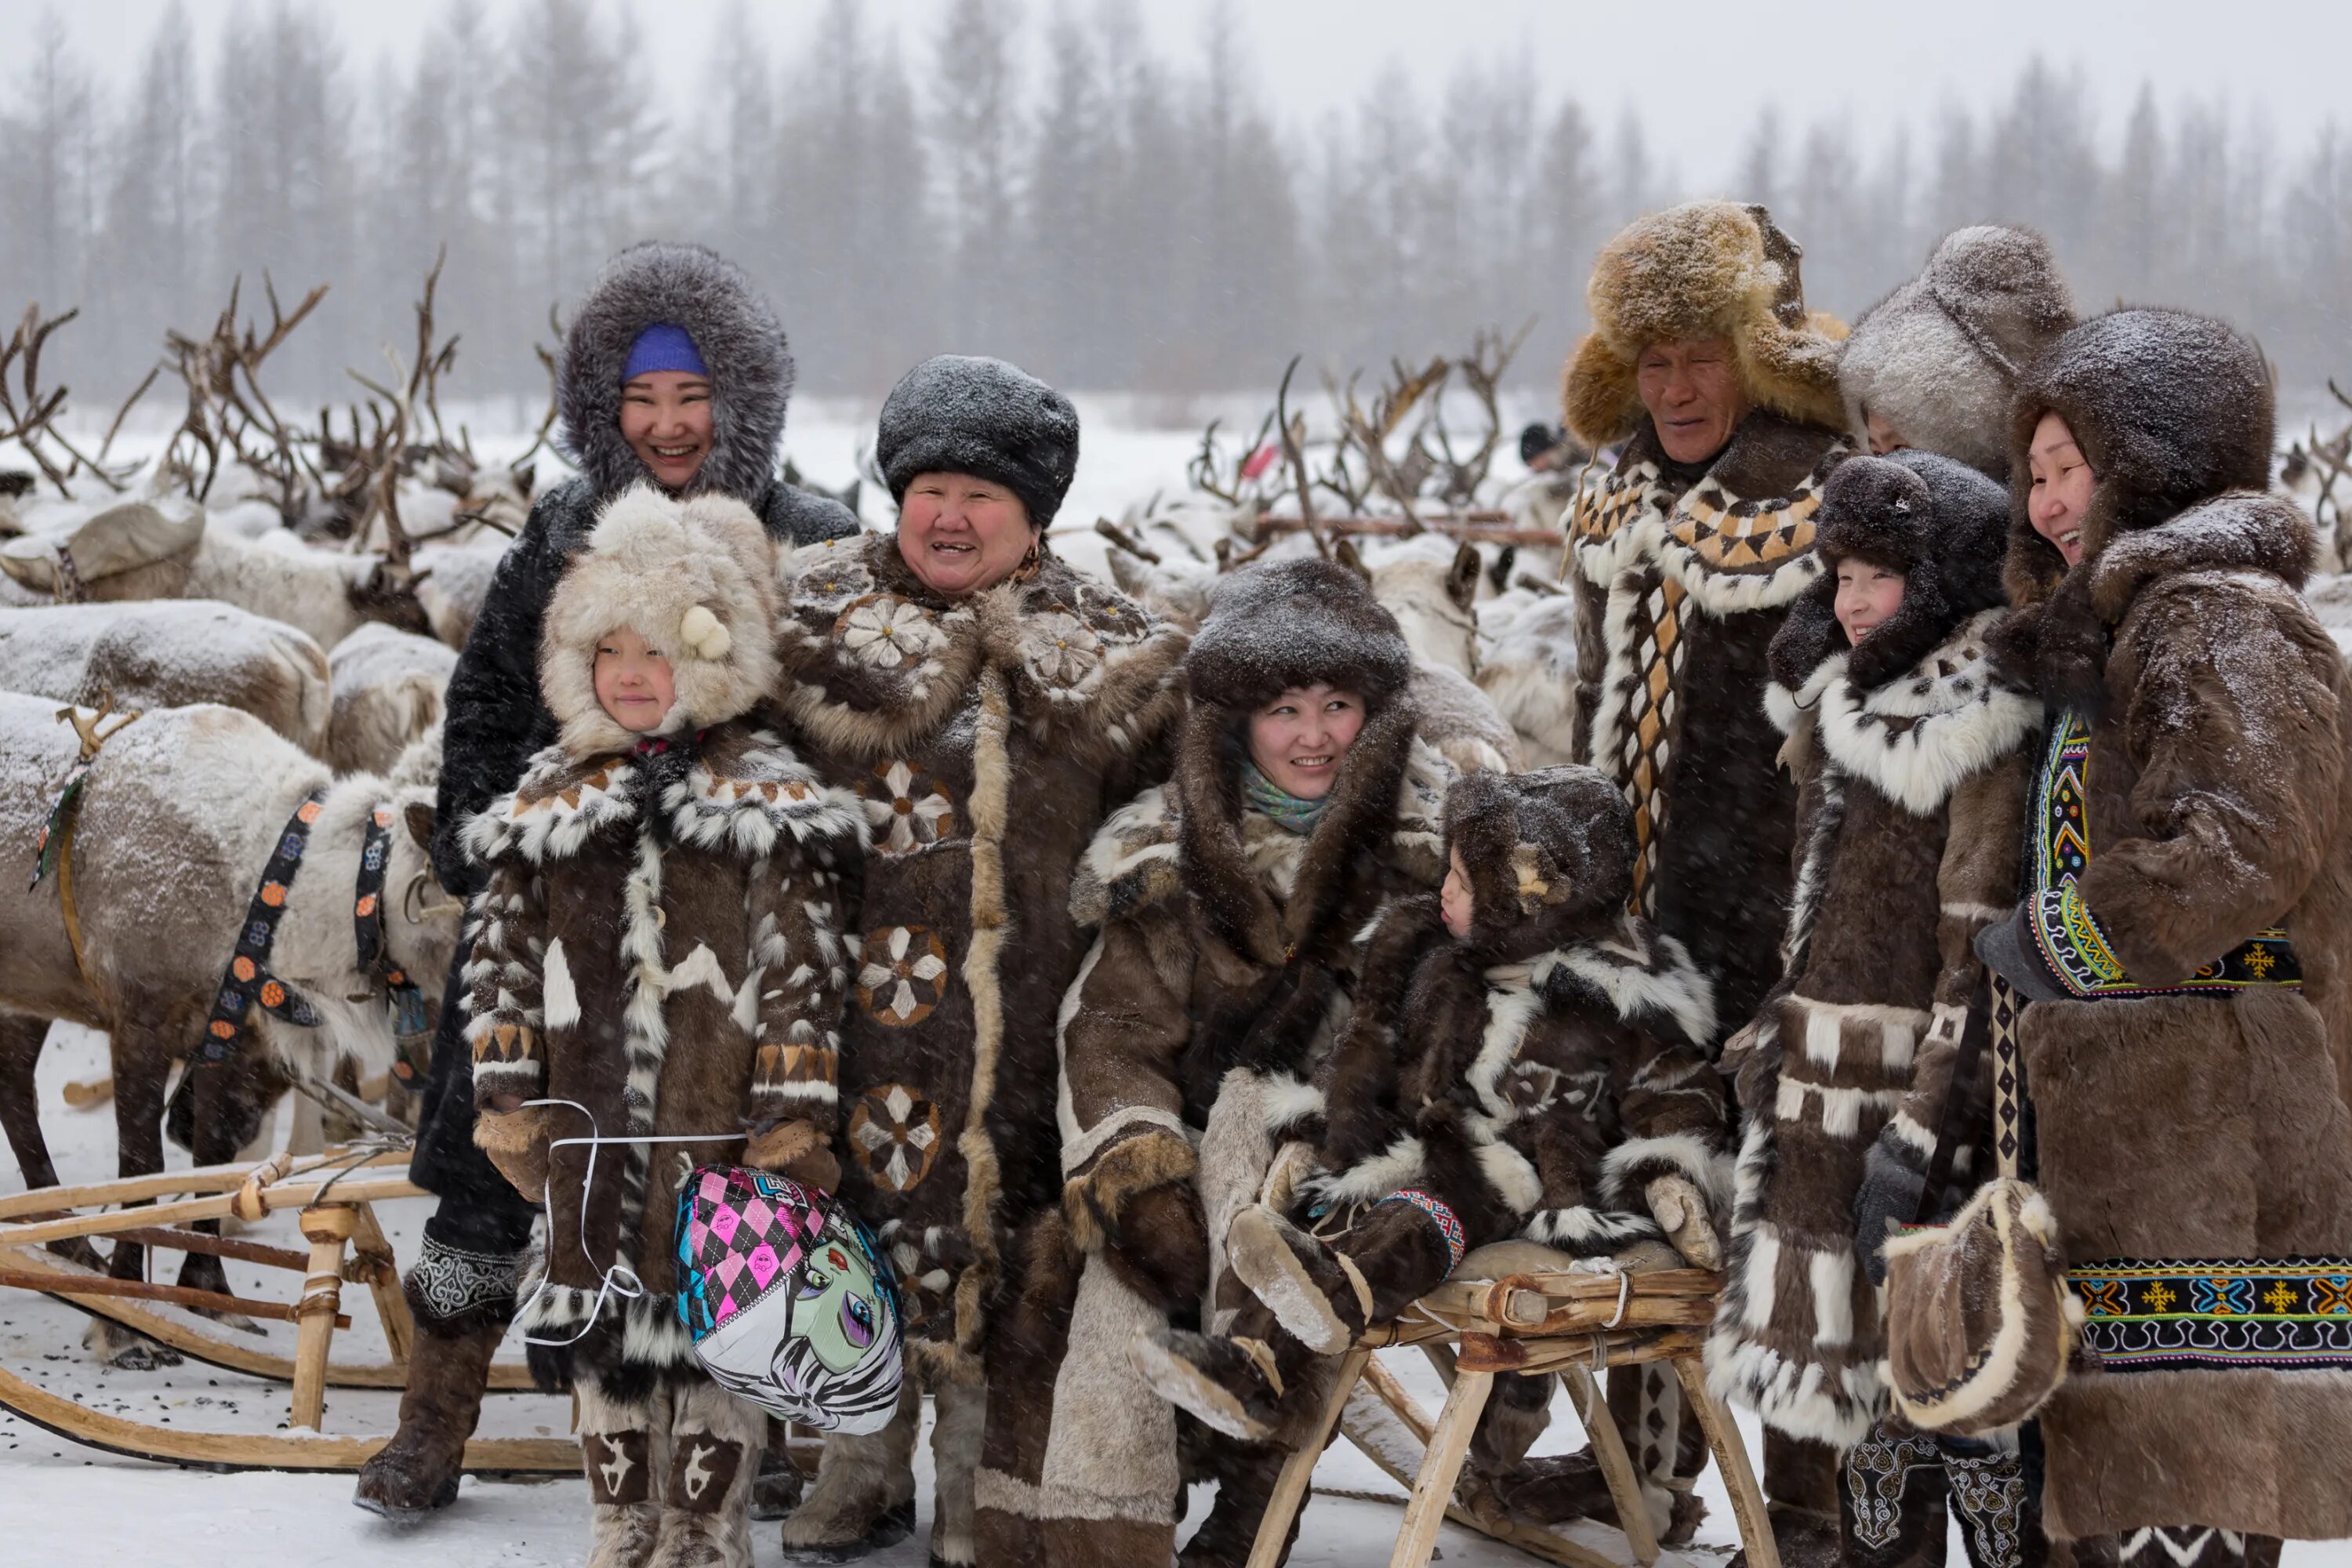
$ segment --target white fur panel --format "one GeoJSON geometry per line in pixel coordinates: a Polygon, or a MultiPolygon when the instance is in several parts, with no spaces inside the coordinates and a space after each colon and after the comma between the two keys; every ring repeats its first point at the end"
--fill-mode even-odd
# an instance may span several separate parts
{"type": "Polygon", "coordinates": [[[1324,1091],[1287,1072],[1276,1072],[1265,1075],[1263,1105],[1268,1131],[1278,1131],[1296,1123],[1322,1115],[1328,1107],[1324,1091]]]}
{"type": "Polygon", "coordinates": [[[1516,1148],[1507,1142],[1496,1142],[1480,1144],[1475,1152],[1483,1176],[1513,1212],[1525,1215],[1536,1209],[1542,1200],[1542,1182],[1531,1163],[1516,1148]]]}
{"type": "Polygon", "coordinates": [[[1741,1323],[1752,1331],[1762,1332],[1769,1328],[1775,1308],[1780,1243],[1776,1226],[1760,1219],[1755,1223],[1742,1280],[1745,1288],[1740,1314],[1741,1323]]]}
{"type": "Polygon", "coordinates": [[[1878,1037],[1878,1067],[1892,1076],[1910,1071],[1920,1037],[1933,1020],[1931,1012],[1879,1004],[1832,1004],[1796,994],[1787,999],[1802,1012],[1805,1023],[1801,1044],[1804,1060],[1827,1071],[1835,1071],[1842,1058],[1847,1028],[1856,1025],[1864,1035],[1874,1028],[1878,1037]]]}
{"type": "Polygon", "coordinates": [[[1732,1195],[1733,1170],[1731,1160],[1696,1134],[1676,1133],[1625,1140],[1602,1156],[1601,1190],[1611,1202],[1631,1206],[1643,1195],[1630,1189],[1633,1172],[1646,1172],[1642,1180],[1654,1179],[1664,1166],[1692,1183],[1718,1213],[1727,1211],[1732,1195]]]}
{"type": "Polygon", "coordinates": [[[1419,1138],[1407,1134],[1400,1136],[1378,1155],[1337,1173],[1318,1173],[1301,1184],[1310,1195],[1345,1204],[1375,1202],[1421,1180],[1425,1173],[1426,1149],[1419,1138]]]}
{"type": "Polygon", "coordinates": [[[557,938],[551,941],[543,960],[542,973],[543,985],[542,1001],[545,1026],[551,1030],[572,1027],[580,1021],[581,1015],[575,984],[572,975],[562,940],[557,938]]]}
{"type": "Polygon", "coordinates": [[[1854,1279],[1854,1257],[1851,1251],[1812,1251],[1807,1258],[1808,1276],[1815,1318],[1814,1344],[1826,1349],[1843,1348],[1852,1342],[1854,1325],[1852,1306],[1854,1279]]]}
{"type": "Polygon", "coordinates": [[[1513,964],[1488,971],[1486,991],[1486,1018],[1479,1048],[1465,1077],[1488,1114],[1503,1123],[1514,1119],[1516,1108],[1500,1086],[1503,1077],[1515,1061],[1530,1026],[1541,1009],[1540,1000],[1529,983],[1528,968],[1513,964]]]}
{"type": "Polygon", "coordinates": [[[1654,951],[1644,951],[1626,929],[1617,939],[1559,950],[1538,958],[1531,970],[1538,984],[1556,966],[1597,987],[1623,1018],[1633,1018],[1646,1010],[1670,1016],[1691,1040],[1706,1043],[1716,1033],[1717,1015],[1712,984],[1679,941],[1662,932],[1654,933],[1654,951]]]}
{"type": "Polygon", "coordinates": [[[1866,1112],[1874,1120],[1885,1115],[1902,1100],[1903,1089],[1870,1089],[1808,1084],[1784,1075],[1776,1089],[1775,1115],[1785,1123],[1803,1121],[1808,1100],[1819,1102],[1820,1122],[1822,1131],[1832,1138],[1849,1139],[1859,1136],[1866,1112]]]}

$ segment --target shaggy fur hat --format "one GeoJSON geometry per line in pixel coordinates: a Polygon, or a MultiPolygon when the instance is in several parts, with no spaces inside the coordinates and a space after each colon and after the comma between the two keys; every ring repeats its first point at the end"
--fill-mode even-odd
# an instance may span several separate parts
{"type": "Polygon", "coordinates": [[[1377,601],[1364,578],[1336,563],[1310,557],[1259,563],[1237,571],[1216,587],[1208,616],[1193,638],[1184,664],[1191,695],[1198,702],[1228,710],[1253,710],[1286,689],[1325,683],[1359,691],[1375,712],[1403,689],[1412,672],[1412,655],[1395,617],[1377,601]]]}
{"type": "Polygon", "coordinates": [[[732,498],[708,494],[678,501],[649,483],[631,488],[605,505],[583,549],[566,568],[546,606],[541,645],[541,684],[549,709],[562,726],[560,744],[580,757],[628,749],[641,738],[604,712],[594,695],[593,674],[597,642],[623,626],[631,627],[670,661],[677,701],[656,733],[676,733],[739,718],[761,701],[779,677],[772,624],[777,606],[772,546],[755,514],[732,498]]]}
{"type": "Polygon", "coordinates": [[[662,323],[684,330],[708,368],[712,385],[713,443],[688,493],[719,493],[757,502],[772,480],[795,369],[783,330],[768,305],[739,268],[701,246],[653,242],[635,246],[614,256],[581,303],[565,334],[558,372],[560,426],[556,445],[593,484],[598,498],[609,498],[651,476],[618,430],[624,370],[642,333],[662,323]]]}
{"type": "Polygon", "coordinates": [[[2076,323],[2073,298],[2043,237],[2026,228],[1979,225],[1956,230],[1939,241],[1919,275],[1897,287],[1860,318],[1839,353],[1838,371],[1852,429],[1866,447],[1865,411],[1877,414],[1912,447],[1944,454],[2005,482],[2009,470],[2007,419],[2011,398],[2021,374],[2056,337],[2076,323]]]}
{"type": "Polygon", "coordinates": [[[1563,403],[1569,430],[1594,449],[1634,434],[1648,417],[1637,393],[1637,363],[1643,350],[1656,342],[1711,337],[1729,339],[1742,387],[1750,404],[1800,422],[1837,429],[1845,416],[1834,369],[1843,327],[1827,316],[1809,316],[1802,297],[1799,247],[1776,226],[1763,205],[1698,201],[1644,216],[1620,232],[1599,254],[1587,294],[1593,329],[1573,353],[1564,374],[1563,403]]]}
{"type": "Polygon", "coordinates": [[[895,501],[902,502],[907,487],[919,475],[929,472],[963,473],[1004,485],[1023,500],[1034,529],[1049,527],[1072,481],[1078,455],[1078,415],[1067,397],[1013,365],[994,358],[940,354],[917,365],[894,387],[880,413],[876,457],[895,501]]]}
{"type": "Polygon", "coordinates": [[[1464,775],[1449,788],[1443,813],[1448,849],[1459,852],[1470,878],[1475,909],[1469,942],[1489,956],[1522,956],[1544,950],[1594,922],[1612,923],[1630,898],[1636,846],[1633,811],[1622,789],[1589,765],[1560,765],[1518,774],[1479,773],[1464,775]]]}
{"type": "Polygon", "coordinates": [[[2044,413],[2054,411],[2066,422],[2096,479],[2084,528],[2084,560],[2094,561],[2117,534],[2154,527],[2191,506],[2233,489],[2263,489],[2268,487],[2273,438],[2273,395],[2267,364],[2255,346],[2220,321],[2171,310],[2124,309],[2092,318],[2063,335],[2031,366],[2019,385],[2010,419],[2011,516],[2006,580],[2011,603],[2024,605],[2048,597],[2065,573],[2063,557],[2031,526],[2029,452],[2035,426],[2044,413]]]}
{"type": "Polygon", "coordinates": [[[1883,457],[1851,457],[1831,472],[1816,518],[1816,552],[1825,572],[1793,605],[1770,646],[1768,663],[1774,681],[1796,691],[1827,658],[1849,646],[1834,614],[1837,564],[1853,558],[1905,574],[1904,600],[1895,615],[1867,634],[1848,659],[1847,679],[1867,691],[1906,674],[1969,617],[2003,603],[2001,574],[2008,528],[2008,492],[1973,468],[1929,452],[1904,449],[1883,457]]]}

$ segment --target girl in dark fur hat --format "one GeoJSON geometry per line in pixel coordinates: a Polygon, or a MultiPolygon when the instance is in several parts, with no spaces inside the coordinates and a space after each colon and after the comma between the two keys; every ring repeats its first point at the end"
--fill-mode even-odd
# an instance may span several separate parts
{"type": "Polygon", "coordinates": [[[1343,1352],[1368,1326],[1391,1321],[1485,1244],[1519,1237],[1608,1267],[1719,1263],[1716,1233],[1729,1194],[1724,1097],[1706,1048],[1715,1026],[1711,988],[1680,945],[1625,910],[1635,851],[1632,813],[1621,792],[1591,768],[1558,767],[1521,775],[1471,774],[1452,786],[1444,813],[1450,870],[1440,893],[1404,900],[1384,917],[1368,942],[1352,1018],[1329,1066],[1318,1171],[1299,1183],[1290,1214],[1263,1203],[1238,1213],[1223,1238],[1231,1268],[1255,1297],[1214,1336],[1161,1328],[1130,1345],[1137,1370],[1161,1396],[1237,1439],[1265,1440],[1286,1425],[1290,1391],[1312,1388],[1309,1362],[1343,1352]]]}

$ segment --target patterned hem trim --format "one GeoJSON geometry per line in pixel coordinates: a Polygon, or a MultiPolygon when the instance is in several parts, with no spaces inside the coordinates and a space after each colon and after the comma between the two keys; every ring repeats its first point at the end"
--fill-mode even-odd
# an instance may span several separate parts
{"type": "Polygon", "coordinates": [[[2352,1259],[2287,1259],[2214,1262],[2137,1260],[2099,1264],[2069,1270],[2068,1282],[2084,1308],[2084,1342],[2111,1370],[2119,1372],[2206,1367],[2288,1370],[2352,1371],[2352,1259]]]}
{"type": "Polygon", "coordinates": [[[446,1246],[426,1235],[419,1258],[405,1281],[412,1297],[437,1319],[450,1321],[479,1307],[499,1308],[501,1316],[511,1313],[516,1303],[518,1278],[522,1261],[520,1254],[484,1254],[446,1246]]]}

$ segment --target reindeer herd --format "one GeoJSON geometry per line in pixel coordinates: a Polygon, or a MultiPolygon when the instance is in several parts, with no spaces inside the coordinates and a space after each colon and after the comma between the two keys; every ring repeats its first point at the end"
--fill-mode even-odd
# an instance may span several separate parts
{"type": "MultiPolygon", "coordinates": [[[[442,418],[437,389],[457,348],[433,323],[436,265],[416,306],[416,341],[383,382],[360,379],[365,397],[300,426],[263,391],[267,360],[319,303],[315,289],[289,311],[265,284],[268,324],[245,317],[236,293],[206,334],[169,334],[162,361],[96,442],[61,433],[65,390],[43,384],[42,350],[72,318],[29,312],[0,350],[0,432],[32,465],[0,476],[0,862],[21,876],[96,735],[58,869],[0,905],[0,1121],[28,1186],[56,1182],[35,1102],[35,1067],[51,1021],[68,1019],[109,1037],[121,1173],[160,1171],[175,1073],[182,1079],[170,1124],[203,1163],[236,1159],[290,1088],[349,1106],[348,1090],[383,1081],[419,1020],[396,1020],[387,971],[415,976],[431,1005],[458,936],[459,911],[428,868],[442,694],[507,542],[528,516],[554,414],[518,460],[486,464],[442,418]],[[307,851],[283,896],[268,976],[309,1004],[313,1024],[258,1010],[224,1069],[189,1070],[264,869],[299,806],[315,795],[307,851]],[[185,391],[185,412],[163,444],[138,463],[113,456],[130,406],[168,376],[185,391]],[[370,915],[361,867],[372,837],[388,858],[370,915]]],[[[1465,356],[1392,365],[1375,391],[1330,383],[1319,422],[1291,407],[1294,363],[1252,440],[1231,449],[1209,426],[1177,498],[1156,496],[1096,525],[1117,584],[1181,625],[1197,626],[1225,573],[1263,555],[1317,552],[1360,572],[1399,619],[1419,666],[1413,686],[1433,739],[1459,767],[1512,770],[1569,761],[1579,657],[1572,605],[1560,581],[1563,517],[1594,468],[1584,458],[1506,488],[1493,471],[1506,432],[1501,392],[1519,336],[1481,333],[1465,356]]],[[[2352,494],[2352,426],[2326,437],[2315,426],[2286,454],[2282,480],[2319,520],[2332,573],[2337,513],[2352,494]]],[[[120,1364],[142,1364],[173,1354],[101,1322],[91,1346],[120,1364]]],[[[2352,626],[2352,595],[2332,576],[2314,584],[2323,617],[2352,626]]],[[[79,1260],[130,1279],[146,1268],[136,1245],[101,1259],[79,1243],[79,1260]]],[[[218,1258],[188,1255],[180,1284],[225,1290],[218,1258]]]]}

